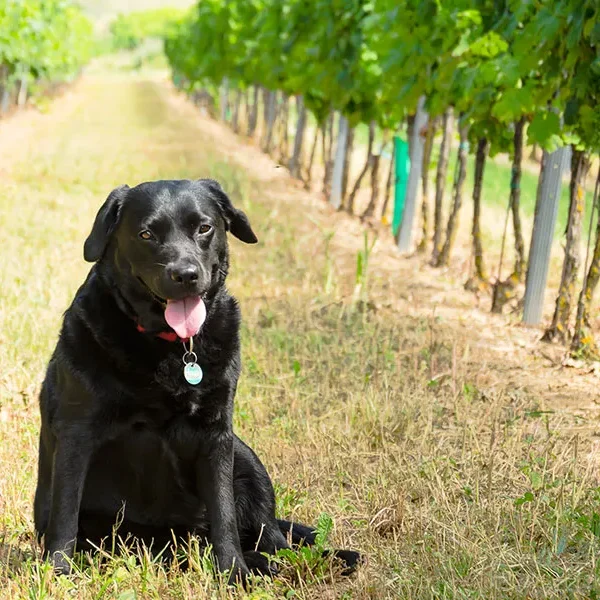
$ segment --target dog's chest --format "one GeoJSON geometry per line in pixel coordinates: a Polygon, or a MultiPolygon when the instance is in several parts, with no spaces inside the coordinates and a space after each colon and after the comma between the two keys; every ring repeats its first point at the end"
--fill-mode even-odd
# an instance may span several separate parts
{"type": "MultiPolygon", "coordinates": [[[[222,353],[218,354],[220,360],[210,359],[203,351],[200,343],[197,358],[203,372],[203,378],[196,385],[187,381],[184,374],[185,363],[182,359],[183,352],[179,353],[169,346],[166,353],[155,357],[144,366],[143,381],[139,378],[133,381],[130,389],[139,390],[135,395],[142,397],[157,409],[157,413],[167,412],[169,416],[165,421],[175,418],[191,417],[196,421],[212,420],[215,412],[219,412],[224,400],[218,390],[223,387],[223,373],[224,369],[222,353]]],[[[157,414],[158,421],[162,420],[162,415],[157,414]]],[[[154,423],[160,428],[160,422],[154,423]]],[[[149,405],[150,413],[154,410],[149,405]]]]}
{"type": "Polygon", "coordinates": [[[194,397],[188,401],[188,413],[191,417],[199,413],[201,409],[201,404],[198,398],[194,397]]]}
{"type": "Polygon", "coordinates": [[[199,339],[194,346],[194,352],[190,353],[186,348],[175,344],[166,348],[159,348],[165,353],[157,353],[149,363],[145,370],[153,381],[162,388],[176,394],[197,390],[200,394],[207,387],[213,387],[215,383],[220,381],[231,360],[231,353],[219,346],[206,348],[207,342],[199,339]]]}
{"type": "Polygon", "coordinates": [[[127,422],[138,428],[152,430],[165,433],[173,428],[177,428],[183,423],[187,422],[201,424],[211,420],[211,410],[212,404],[200,394],[193,392],[177,395],[156,393],[143,398],[138,398],[127,422]]]}

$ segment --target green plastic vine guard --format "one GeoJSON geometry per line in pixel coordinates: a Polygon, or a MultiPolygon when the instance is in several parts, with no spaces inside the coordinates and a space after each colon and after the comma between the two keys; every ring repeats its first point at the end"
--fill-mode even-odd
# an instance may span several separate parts
{"type": "Polygon", "coordinates": [[[394,206],[392,226],[393,235],[396,236],[399,230],[403,217],[408,177],[410,170],[410,161],[408,143],[396,135],[394,138],[395,152],[395,175],[394,198],[394,206]]]}

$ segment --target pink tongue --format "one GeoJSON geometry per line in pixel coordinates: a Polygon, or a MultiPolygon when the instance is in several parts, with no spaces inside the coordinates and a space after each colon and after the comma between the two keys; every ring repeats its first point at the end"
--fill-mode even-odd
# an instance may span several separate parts
{"type": "Polygon", "coordinates": [[[204,303],[200,297],[189,297],[182,300],[168,300],[165,312],[165,319],[168,324],[177,334],[181,338],[189,338],[197,334],[206,318],[206,308],[204,303]]]}

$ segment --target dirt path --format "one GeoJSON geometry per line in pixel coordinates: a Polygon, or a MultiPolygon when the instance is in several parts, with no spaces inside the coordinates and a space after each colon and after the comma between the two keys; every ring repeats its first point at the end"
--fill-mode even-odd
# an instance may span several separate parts
{"type": "Polygon", "coordinates": [[[207,118],[171,89],[164,76],[88,75],[45,113],[28,112],[0,125],[0,229],[3,235],[0,271],[0,488],[0,597],[107,598],[156,597],[160,598],[233,597],[222,585],[217,589],[199,557],[191,573],[168,573],[153,564],[142,570],[126,560],[91,566],[69,580],[55,581],[31,559],[33,546],[31,501],[35,483],[39,385],[58,331],[61,315],[89,268],[82,260],[82,244],[98,207],[114,186],[151,179],[214,176],[250,216],[261,243],[252,249],[234,241],[231,287],[243,306],[244,372],[237,399],[236,429],[260,454],[277,484],[278,511],[310,523],[323,511],[335,518],[334,544],[362,548],[372,562],[351,581],[318,577],[307,564],[284,570],[283,583],[269,582],[255,599],[281,598],[293,580],[297,598],[429,598],[434,588],[444,597],[503,598],[546,592],[545,597],[562,597],[594,571],[585,549],[591,547],[589,528],[577,534],[582,545],[559,556],[555,552],[555,523],[577,530],[584,521],[571,515],[593,511],[599,409],[598,378],[556,366],[556,350],[538,344],[539,332],[510,324],[510,318],[490,316],[462,286],[455,270],[433,271],[419,257],[399,258],[389,237],[380,236],[369,262],[368,303],[353,307],[357,253],[363,248],[363,232],[357,221],[331,212],[321,198],[306,192],[254,146],[207,118]],[[533,513],[520,512],[515,501],[529,490],[528,460],[548,483],[543,492],[563,511],[557,517],[541,497],[533,513]],[[556,501],[564,477],[574,491],[556,501]]]}

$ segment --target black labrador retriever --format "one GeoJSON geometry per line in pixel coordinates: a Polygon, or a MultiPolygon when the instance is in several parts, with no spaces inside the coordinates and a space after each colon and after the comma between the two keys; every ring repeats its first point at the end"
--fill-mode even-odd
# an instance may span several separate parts
{"type": "MultiPolygon", "coordinates": [[[[218,569],[230,571],[230,580],[243,579],[251,572],[270,573],[271,563],[266,557],[291,544],[315,542],[311,527],[276,519],[274,491],[269,476],[256,454],[232,432],[233,403],[240,370],[239,307],[224,285],[228,270],[227,231],[247,244],[258,242],[245,213],[235,208],[218,183],[210,179],[151,182],[114,189],[100,209],[84,247],[84,260],[95,263],[66,313],[57,346],[50,361],[40,395],[41,423],[38,481],[35,499],[35,525],[46,555],[59,573],[67,573],[74,549],[90,549],[112,535],[118,520],[118,536],[140,539],[156,548],[194,534],[212,545],[218,569]]],[[[336,551],[348,573],[355,568],[361,557],[353,551],[336,551]]]]}

